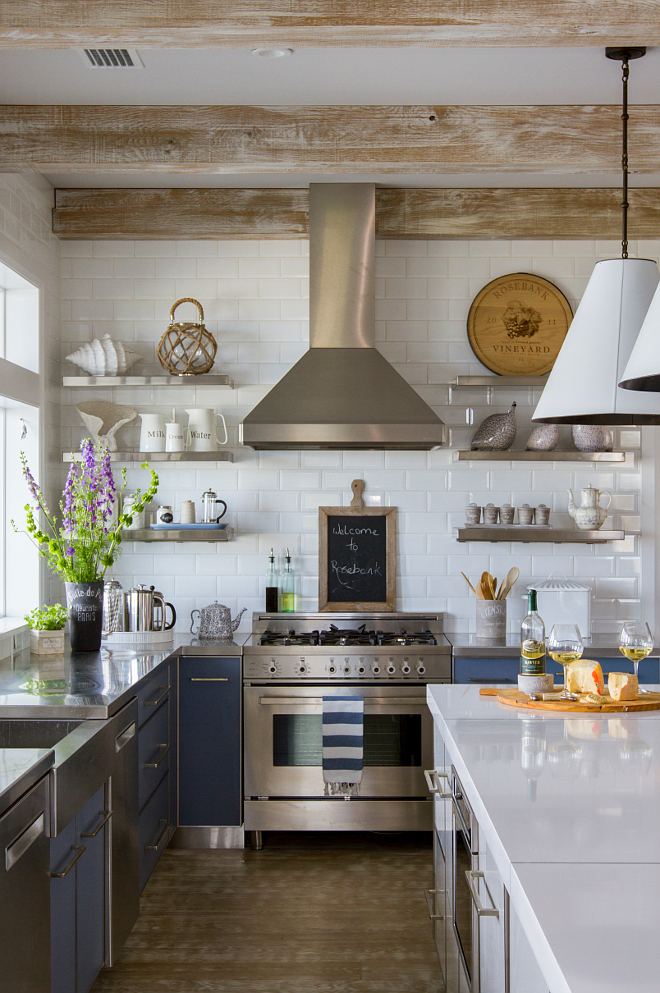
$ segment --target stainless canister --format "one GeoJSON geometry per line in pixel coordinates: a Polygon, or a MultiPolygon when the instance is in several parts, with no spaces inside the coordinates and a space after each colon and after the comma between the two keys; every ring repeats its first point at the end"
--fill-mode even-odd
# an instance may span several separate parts
{"type": "Polygon", "coordinates": [[[165,602],[161,593],[155,591],[153,586],[148,587],[144,584],[140,584],[130,589],[126,595],[128,611],[128,630],[132,632],[151,631],[162,631],[172,629],[176,620],[176,613],[172,604],[165,602]],[[170,607],[172,614],[172,621],[168,625],[165,620],[165,607],[170,607]],[[160,617],[156,619],[156,607],[160,607],[160,617]]]}
{"type": "Polygon", "coordinates": [[[125,595],[120,583],[114,579],[104,582],[103,601],[103,622],[102,631],[104,635],[114,632],[122,632],[126,630],[125,595]]]}

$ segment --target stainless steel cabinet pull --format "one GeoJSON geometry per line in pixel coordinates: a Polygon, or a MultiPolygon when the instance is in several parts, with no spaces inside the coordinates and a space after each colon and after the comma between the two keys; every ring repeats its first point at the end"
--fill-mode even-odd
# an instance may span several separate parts
{"type": "Polygon", "coordinates": [[[230,680],[226,677],[190,677],[190,681],[197,682],[226,682],[230,680]]]}
{"type": "Polygon", "coordinates": [[[43,811],[10,845],[5,848],[5,869],[8,871],[14,866],[36,840],[45,830],[45,819],[43,811]]]}
{"type": "Polygon", "coordinates": [[[499,918],[499,911],[495,906],[491,895],[485,880],[485,875],[483,872],[474,870],[466,870],[465,873],[467,883],[478,917],[492,917],[499,918]],[[483,879],[485,888],[491,902],[493,908],[484,908],[478,894],[475,882],[478,879],[483,879]]]}
{"type": "Polygon", "coordinates": [[[170,823],[168,819],[160,819],[158,823],[164,825],[155,843],[151,845],[145,845],[144,848],[145,851],[157,851],[163,838],[166,834],[170,823]]]}
{"type": "Polygon", "coordinates": [[[166,696],[170,689],[169,683],[166,685],[161,685],[157,688],[161,691],[154,699],[143,701],[143,706],[157,706],[161,701],[166,696]]]}
{"type": "Polygon", "coordinates": [[[445,774],[439,773],[434,769],[432,770],[424,770],[424,773],[430,793],[436,796],[440,799],[452,799],[451,789],[448,793],[442,793],[442,788],[437,781],[442,778],[448,780],[448,776],[445,774]]]}
{"type": "Polygon", "coordinates": [[[136,735],[136,724],[134,722],[126,728],[121,734],[116,737],[115,742],[115,750],[117,753],[136,735]]]}
{"type": "Polygon", "coordinates": [[[89,832],[81,832],[80,836],[83,838],[95,838],[107,822],[113,815],[113,810],[106,811],[98,811],[102,819],[95,829],[89,832]]]}
{"type": "MultiPolygon", "coordinates": [[[[259,697],[259,704],[263,705],[276,706],[282,705],[287,706],[308,706],[310,705],[321,706],[323,701],[322,697],[273,697],[259,697]]],[[[423,696],[412,698],[377,698],[364,695],[364,706],[375,705],[400,706],[425,706],[425,700],[423,696]]]]}
{"type": "Polygon", "coordinates": [[[151,762],[144,763],[144,768],[147,769],[153,768],[157,768],[167,755],[170,750],[170,745],[166,743],[159,743],[158,748],[164,749],[160,755],[155,761],[151,762]]]}
{"type": "Polygon", "coordinates": [[[66,868],[59,872],[51,872],[50,874],[51,878],[65,878],[79,859],[86,850],[86,846],[82,845],[78,845],[74,846],[71,846],[71,850],[76,853],[66,868]]]}
{"type": "Polygon", "coordinates": [[[444,920],[444,915],[435,913],[433,912],[432,901],[433,896],[437,897],[441,895],[444,897],[446,891],[442,890],[431,889],[427,890],[424,890],[424,893],[428,909],[430,920],[444,920]]]}

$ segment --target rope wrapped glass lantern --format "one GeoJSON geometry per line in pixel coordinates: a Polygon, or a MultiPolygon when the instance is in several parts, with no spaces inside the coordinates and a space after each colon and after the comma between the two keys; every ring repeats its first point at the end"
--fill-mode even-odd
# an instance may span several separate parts
{"type": "Polygon", "coordinates": [[[209,372],[213,365],[217,349],[217,345],[213,335],[203,326],[204,315],[202,305],[194,298],[181,298],[174,303],[170,312],[170,324],[162,336],[158,345],[157,354],[160,364],[169,374],[178,376],[199,375],[209,372]],[[174,322],[175,309],[184,302],[190,302],[199,309],[199,322],[174,322]]]}

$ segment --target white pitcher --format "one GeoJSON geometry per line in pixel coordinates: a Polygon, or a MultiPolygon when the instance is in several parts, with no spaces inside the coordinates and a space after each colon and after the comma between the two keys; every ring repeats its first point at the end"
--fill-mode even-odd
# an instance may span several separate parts
{"type": "Polygon", "coordinates": [[[216,451],[220,445],[226,444],[228,439],[226,423],[223,414],[218,415],[223,422],[224,438],[221,442],[217,438],[215,409],[211,408],[193,408],[185,410],[189,417],[186,444],[190,451],[216,451]]]}
{"type": "Polygon", "coordinates": [[[140,452],[165,452],[166,437],[164,417],[159,414],[140,414],[141,423],[140,446],[140,452]]]}

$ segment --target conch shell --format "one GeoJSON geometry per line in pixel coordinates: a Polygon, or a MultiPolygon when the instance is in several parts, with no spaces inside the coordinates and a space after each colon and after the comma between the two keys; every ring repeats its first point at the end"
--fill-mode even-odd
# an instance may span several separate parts
{"type": "Polygon", "coordinates": [[[85,343],[73,353],[66,356],[67,360],[78,366],[90,376],[109,376],[124,375],[142,356],[130,350],[120,342],[114,340],[107,334],[101,339],[95,339],[90,343],[85,343]]]}

